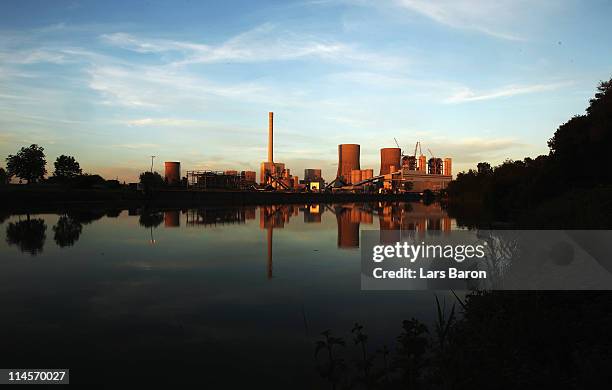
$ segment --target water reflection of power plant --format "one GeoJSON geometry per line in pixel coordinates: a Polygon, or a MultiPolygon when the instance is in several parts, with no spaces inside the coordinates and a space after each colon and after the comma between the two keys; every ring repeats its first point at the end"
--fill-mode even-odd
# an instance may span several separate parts
{"type": "MultiPolygon", "coordinates": [[[[267,274],[270,279],[273,274],[273,230],[283,228],[290,223],[291,217],[298,217],[302,212],[304,224],[324,224],[326,229],[335,218],[337,231],[337,247],[341,249],[354,249],[360,247],[360,231],[362,223],[368,229],[375,226],[374,219],[378,218],[381,242],[394,242],[404,238],[433,231],[448,232],[453,228],[451,220],[438,204],[426,205],[422,203],[379,202],[374,203],[318,204],[299,205],[295,204],[255,206],[207,208],[176,210],[165,210],[145,208],[139,209],[129,209],[127,215],[131,217],[138,217],[138,224],[150,231],[149,243],[157,243],[152,230],[163,224],[165,228],[196,227],[206,228],[232,224],[245,224],[248,220],[257,220],[257,211],[259,207],[259,228],[266,231],[267,253],[267,274]],[[329,218],[322,218],[325,213],[331,214],[329,218]]],[[[89,210],[85,212],[72,211],[60,217],[57,223],[53,228],[55,240],[59,247],[72,246],[77,242],[82,232],[82,224],[92,222],[105,216],[116,218],[121,214],[121,210],[89,210]]],[[[25,220],[12,221],[7,224],[6,239],[9,245],[18,245],[22,251],[29,252],[34,255],[41,252],[45,241],[47,227],[44,220],[39,217],[25,220]]]]}
{"type": "Polygon", "coordinates": [[[247,221],[256,219],[256,212],[259,207],[259,220],[260,228],[265,230],[283,228],[289,223],[291,218],[303,213],[303,223],[321,223],[323,214],[328,211],[336,217],[338,233],[338,248],[352,248],[359,247],[359,237],[360,225],[374,225],[374,216],[378,217],[380,231],[386,231],[393,230],[423,232],[428,231],[438,231],[447,232],[451,230],[451,219],[441,207],[437,204],[426,205],[421,203],[379,202],[372,204],[350,203],[338,205],[322,204],[300,205],[277,205],[255,206],[235,208],[208,208],[164,211],[164,227],[180,227],[182,213],[185,226],[210,226],[230,224],[241,224],[247,221]]]}
{"type": "Polygon", "coordinates": [[[243,224],[250,220],[255,220],[259,209],[259,228],[266,231],[267,277],[272,279],[273,273],[273,230],[283,228],[290,223],[291,218],[303,214],[303,223],[323,223],[322,214],[329,213],[335,217],[337,228],[337,247],[341,249],[357,249],[360,245],[360,235],[361,225],[370,230],[375,230],[375,221],[377,217],[381,243],[391,243],[404,239],[407,235],[418,236],[433,231],[448,232],[453,228],[452,220],[438,204],[391,202],[370,203],[324,204],[294,205],[289,204],[281,205],[249,206],[237,208],[210,208],[164,211],[164,227],[179,227],[183,215],[185,227],[209,227],[227,224],[243,224]]]}

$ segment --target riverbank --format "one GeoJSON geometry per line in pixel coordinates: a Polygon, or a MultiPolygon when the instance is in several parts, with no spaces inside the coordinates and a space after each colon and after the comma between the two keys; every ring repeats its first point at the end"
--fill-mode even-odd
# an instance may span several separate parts
{"type": "Polygon", "coordinates": [[[462,226],[487,229],[496,226],[510,226],[523,229],[608,229],[612,228],[612,200],[612,186],[601,186],[593,188],[576,188],[570,189],[553,197],[543,199],[536,202],[522,204],[521,207],[511,205],[487,202],[482,196],[477,197],[464,194],[457,196],[449,196],[443,203],[444,208],[456,219],[458,224],[462,226]]]}
{"type": "Polygon", "coordinates": [[[120,207],[127,207],[144,204],[157,207],[231,206],[278,204],[366,202],[379,201],[416,201],[420,199],[419,194],[373,194],[339,193],[301,193],[279,192],[237,191],[202,191],[178,189],[169,189],[159,190],[147,195],[141,191],[123,188],[119,189],[71,189],[67,188],[38,186],[34,187],[12,185],[0,187],[0,208],[7,209],[42,206],[56,206],[61,207],[73,205],[110,205],[120,207]]]}

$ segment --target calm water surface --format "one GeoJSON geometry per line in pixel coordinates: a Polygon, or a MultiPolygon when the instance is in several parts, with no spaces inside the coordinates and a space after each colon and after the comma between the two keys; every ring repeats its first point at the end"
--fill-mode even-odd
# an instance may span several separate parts
{"type": "Polygon", "coordinates": [[[2,308],[1,337],[2,367],[70,367],[73,381],[98,378],[102,381],[139,377],[170,382],[195,376],[215,384],[248,383],[300,384],[307,387],[322,383],[314,367],[314,343],[321,331],[328,329],[352,343],[349,332],[356,321],[364,325],[373,349],[384,344],[393,345],[404,319],[415,317],[431,323],[435,308],[432,292],[383,291],[360,291],[359,230],[436,230],[455,229],[455,223],[439,206],[416,203],[378,203],[374,204],[287,205],[235,208],[168,210],[72,210],[55,214],[3,215],[0,230],[0,303],[2,308]]]}

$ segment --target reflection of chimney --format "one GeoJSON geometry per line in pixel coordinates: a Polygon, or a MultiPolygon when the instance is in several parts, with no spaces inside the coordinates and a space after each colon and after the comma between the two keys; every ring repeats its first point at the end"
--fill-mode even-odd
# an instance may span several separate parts
{"type": "Polygon", "coordinates": [[[271,163],[273,162],[273,112],[269,112],[269,124],[268,145],[268,162],[271,163]]]}
{"type": "Polygon", "coordinates": [[[273,266],[272,250],[273,230],[272,226],[267,227],[267,278],[270,279],[272,278],[273,274],[272,268],[273,266]]]}

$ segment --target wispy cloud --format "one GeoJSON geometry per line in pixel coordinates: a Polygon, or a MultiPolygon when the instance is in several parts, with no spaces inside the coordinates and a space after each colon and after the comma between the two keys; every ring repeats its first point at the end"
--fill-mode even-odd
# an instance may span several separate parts
{"type": "Polygon", "coordinates": [[[142,118],[140,119],[135,119],[123,121],[123,123],[131,127],[161,126],[181,127],[188,126],[200,125],[205,124],[205,122],[191,119],[167,118],[142,118]]]}
{"type": "Polygon", "coordinates": [[[245,101],[260,101],[272,95],[265,86],[252,82],[220,84],[212,82],[200,75],[161,66],[151,66],[134,64],[131,66],[109,65],[104,64],[91,67],[88,71],[91,77],[89,84],[90,88],[101,93],[107,98],[104,102],[108,104],[116,104],[131,107],[155,107],[170,106],[179,107],[184,104],[191,106],[201,106],[212,98],[218,98],[239,99],[245,101]]]}
{"type": "Polygon", "coordinates": [[[423,0],[394,0],[398,6],[423,15],[436,22],[450,27],[473,30],[498,38],[509,40],[524,40],[525,38],[503,28],[509,24],[520,25],[516,22],[523,13],[522,11],[530,6],[530,2],[511,0],[485,1],[477,0],[439,0],[435,1],[423,0]]]}
{"type": "Polygon", "coordinates": [[[124,144],[118,144],[112,145],[112,147],[117,148],[129,149],[133,150],[150,149],[155,149],[160,147],[160,145],[159,144],[151,143],[126,143],[124,144]]]}
{"type": "Polygon", "coordinates": [[[283,30],[271,23],[267,23],[237,35],[217,45],[164,39],[144,38],[121,32],[101,35],[102,39],[105,43],[140,53],[155,53],[174,52],[182,57],[172,62],[172,65],[223,63],[246,63],[295,60],[311,58],[333,62],[357,64],[389,69],[404,66],[408,63],[405,58],[366,50],[355,45],[324,38],[310,34],[300,34],[287,30],[283,30]]]}
{"type": "Polygon", "coordinates": [[[545,84],[519,85],[511,85],[499,88],[499,89],[482,92],[475,92],[471,89],[467,87],[461,89],[445,100],[446,103],[462,103],[494,99],[514,96],[555,90],[574,84],[570,81],[561,82],[545,84]]]}

